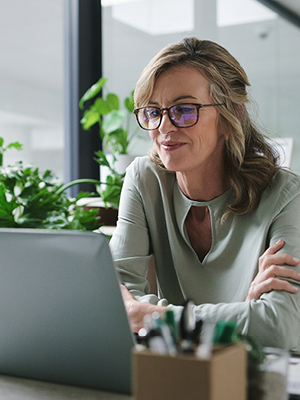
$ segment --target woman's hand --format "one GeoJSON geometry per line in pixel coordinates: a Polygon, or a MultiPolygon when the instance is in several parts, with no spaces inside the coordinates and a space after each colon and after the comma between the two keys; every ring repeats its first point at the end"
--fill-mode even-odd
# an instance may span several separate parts
{"type": "Polygon", "coordinates": [[[151,314],[155,311],[159,313],[162,317],[167,308],[168,307],[164,307],[146,303],[140,302],[135,299],[125,286],[121,284],[121,291],[126,310],[130,321],[132,331],[137,333],[144,325],[144,319],[145,315],[151,314]]]}
{"type": "Polygon", "coordinates": [[[284,245],[284,240],[279,240],[278,242],[268,248],[259,259],[259,271],[255,278],[252,282],[250,286],[246,300],[247,301],[254,299],[259,299],[262,294],[275,290],[286,291],[290,293],[296,293],[299,289],[288,281],[277,278],[289,278],[294,280],[300,282],[300,274],[293,269],[280,266],[284,264],[292,266],[296,266],[299,264],[300,260],[295,258],[288,254],[284,253],[277,253],[284,245]]]}

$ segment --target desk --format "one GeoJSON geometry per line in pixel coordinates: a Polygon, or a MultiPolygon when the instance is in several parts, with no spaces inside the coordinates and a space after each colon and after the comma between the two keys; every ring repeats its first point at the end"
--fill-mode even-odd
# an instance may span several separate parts
{"type": "MultiPolygon", "coordinates": [[[[133,396],[116,393],[106,392],[95,390],[63,385],[32,380],[0,375],[0,400],[133,400],[133,396]]],[[[299,399],[300,397],[296,396],[289,398],[292,399],[299,399]]]]}
{"type": "Polygon", "coordinates": [[[2,375],[0,375],[0,400],[132,400],[132,396],[117,393],[105,392],[95,390],[63,385],[13,377],[2,375]]]}

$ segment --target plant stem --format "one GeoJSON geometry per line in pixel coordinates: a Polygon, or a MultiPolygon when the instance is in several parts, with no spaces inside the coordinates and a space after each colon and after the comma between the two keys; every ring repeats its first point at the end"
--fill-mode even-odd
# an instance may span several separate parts
{"type": "Polygon", "coordinates": [[[111,183],[106,182],[102,182],[98,180],[85,178],[81,178],[83,179],[79,179],[69,182],[69,183],[62,186],[56,193],[57,194],[59,194],[71,187],[77,185],[77,184],[90,183],[97,185],[102,185],[113,186],[117,186],[116,183],[111,184],[111,183]]]}
{"type": "Polygon", "coordinates": [[[59,194],[69,188],[78,184],[85,183],[91,183],[96,185],[98,184],[102,184],[102,182],[98,180],[92,179],[88,179],[82,178],[84,179],[78,179],[70,182],[62,186],[56,193],[59,194]]]}

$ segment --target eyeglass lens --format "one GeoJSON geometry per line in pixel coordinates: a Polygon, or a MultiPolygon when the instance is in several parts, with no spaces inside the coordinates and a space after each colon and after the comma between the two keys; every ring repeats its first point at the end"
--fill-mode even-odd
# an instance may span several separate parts
{"type": "MultiPolygon", "coordinates": [[[[174,125],[178,127],[188,127],[192,126],[197,123],[198,115],[198,109],[195,105],[191,104],[180,104],[178,105],[174,105],[167,109],[169,117],[174,125]]],[[[162,116],[162,112],[160,108],[156,107],[149,106],[138,110],[137,117],[140,124],[143,128],[149,130],[153,130],[158,128],[160,124],[162,116]]]]}
{"type": "Polygon", "coordinates": [[[188,127],[194,125],[197,121],[198,115],[198,111],[197,107],[191,104],[179,104],[181,105],[176,105],[170,108],[169,110],[169,114],[170,118],[174,123],[176,126],[181,127],[188,127]]]}

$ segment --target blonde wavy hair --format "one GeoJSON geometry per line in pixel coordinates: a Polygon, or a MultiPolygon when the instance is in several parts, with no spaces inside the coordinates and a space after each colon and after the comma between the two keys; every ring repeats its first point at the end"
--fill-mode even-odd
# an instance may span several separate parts
{"type": "MultiPolygon", "coordinates": [[[[137,83],[134,94],[134,98],[136,107],[146,106],[149,102],[158,76],[173,66],[189,66],[198,70],[209,82],[212,103],[220,103],[224,105],[216,108],[220,118],[219,123],[225,133],[225,167],[226,175],[235,193],[235,200],[234,204],[229,205],[225,215],[234,214],[248,214],[257,207],[264,189],[271,185],[272,179],[278,168],[278,154],[269,144],[264,136],[251,120],[245,105],[251,103],[247,90],[250,85],[247,75],[237,60],[224,48],[216,43],[206,40],[199,40],[193,37],[184,39],[177,43],[169,45],[161,50],[150,62],[143,71],[137,83]]],[[[150,153],[150,157],[153,162],[164,167],[154,146],[150,153]]]]}

